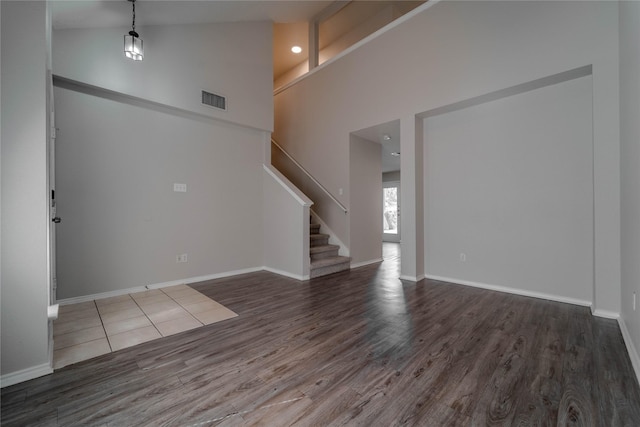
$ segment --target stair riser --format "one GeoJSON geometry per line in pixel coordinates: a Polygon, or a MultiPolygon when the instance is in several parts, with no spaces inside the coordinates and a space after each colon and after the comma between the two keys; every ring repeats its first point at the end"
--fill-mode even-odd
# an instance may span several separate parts
{"type": "Polygon", "coordinates": [[[344,263],[341,263],[315,269],[310,272],[310,277],[315,278],[324,276],[348,270],[350,269],[350,265],[349,261],[344,263]]]}
{"type": "Polygon", "coordinates": [[[315,260],[324,259],[332,257],[335,257],[339,255],[339,251],[340,250],[336,249],[335,250],[331,250],[317,253],[312,253],[311,256],[311,260],[315,260]]]}
{"type": "Polygon", "coordinates": [[[310,246],[312,247],[326,245],[328,244],[328,238],[326,237],[318,237],[316,238],[311,238],[310,241],[310,246]]]}
{"type": "Polygon", "coordinates": [[[310,250],[311,269],[310,274],[311,278],[321,277],[343,271],[350,270],[350,258],[339,256],[339,246],[335,245],[329,245],[329,235],[320,232],[320,224],[310,224],[310,247],[315,249],[310,250]]]}

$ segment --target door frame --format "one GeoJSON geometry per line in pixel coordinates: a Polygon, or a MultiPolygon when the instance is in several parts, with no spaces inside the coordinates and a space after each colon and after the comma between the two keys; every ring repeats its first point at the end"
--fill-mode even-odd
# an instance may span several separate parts
{"type": "MultiPolygon", "coordinates": [[[[49,283],[47,295],[49,308],[56,305],[57,295],[56,260],[56,223],[52,221],[56,217],[55,184],[55,144],[56,136],[53,77],[51,70],[47,70],[47,134],[46,138],[47,150],[47,172],[48,208],[49,212],[47,228],[48,254],[47,267],[49,279],[49,283]]],[[[57,309],[54,316],[48,312],[48,355],[51,368],[53,368],[53,352],[54,348],[53,329],[53,321],[57,316],[57,309]]]]}

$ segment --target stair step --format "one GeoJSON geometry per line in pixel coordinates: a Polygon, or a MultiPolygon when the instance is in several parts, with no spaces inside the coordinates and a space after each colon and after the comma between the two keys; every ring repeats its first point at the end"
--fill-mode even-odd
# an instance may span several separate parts
{"type": "Polygon", "coordinates": [[[338,256],[338,254],[340,247],[337,245],[326,244],[328,245],[323,245],[315,246],[310,248],[310,255],[312,260],[317,260],[332,257],[338,256]]]}
{"type": "Polygon", "coordinates": [[[318,234],[321,226],[321,224],[310,224],[310,228],[311,234],[318,234]]]}
{"type": "Polygon", "coordinates": [[[350,262],[351,258],[342,256],[336,256],[317,260],[311,260],[311,266],[310,277],[315,278],[339,272],[349,270],[350,268],[350,262]]]}
{"type": "Polygon", "coordinates": [[[328,244],[329,235],[320,233],[316,233],[318,234],[310,234],[310,246],[313,247],[317,246],[326,245],[328,244]]]}

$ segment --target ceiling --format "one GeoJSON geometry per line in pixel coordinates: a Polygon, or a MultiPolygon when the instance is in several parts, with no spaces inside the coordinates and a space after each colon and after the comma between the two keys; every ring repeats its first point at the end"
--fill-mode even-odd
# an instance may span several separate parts
{"type": "MultiPolygon", "coordinates": [[[[305,22],[309,20],[333,2],[325,0],[196,0],[136,0],[136,26],[155,25],[259,21],[271,21],[277,23],[305,22]]],[[[131,13],[131,4],[125,0],[51,0],[53,29],[113,27],[121,27],[130,25],[131,13]]]]}
{"type": "MultiPolygon", "coordinates": [[[[425,2],[425,0],[354,0],[345,2],[338,8],[332,8],[340,11],[326,16],[319,21],[319,35],[320,63],[324,62],[322,51],[337,41],[349,39],[348,46],[367,36],[376,30],[412,10],[425,2]]],[[[274,80],[276,80],[288,71],[297,66],[308,61],[308,20],[291,23],[275,23],[274,30],[273,56],[274,60],[274,80]],[[291,47],[296,45],[302,48],[301,54],[291,53],[291,47]]],[[[342,49],[348,47],[343,45],[342,49]]],[[[306,68],[301,72],[306,72],[306,68]]]]}
{"type": "Polygon", "coordinates": [[[382,172],[391,172],[400,170],[400,157],[391,155],[391,152],[400,153],[400,120],[393,121],[381,124],[353,132],[354,135],[372,142],[381,144],[382,148],[382,172]],[[385,139],[386,135],[390,139],[385,139]]]}
{"type": "Polygon", "coordinates": [[[282,23],[274,25],[273,40],[274,80],[299,64],[308,60],[308,23],[307,21],[292,23],[282,23]],[[302,53],[296,54],[291,52],[291,47],[296,45],[302,48],[302,53]]]}

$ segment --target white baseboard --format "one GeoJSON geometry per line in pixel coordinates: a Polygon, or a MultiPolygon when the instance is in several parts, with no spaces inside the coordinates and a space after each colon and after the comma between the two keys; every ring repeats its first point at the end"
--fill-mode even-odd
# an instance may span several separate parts
{"type": "Polygon", "coordinates": [[[150,289],[156,289],[183,284],[188,284],[232,276],[259,271],[263,271],[264,267],[254,267],[256,268],[251,268],[226,272],[193,277],[165,282],[130,288],[117,290],[71,298],[57,300],[56,303],[60,305],[66,305],[90,301],[128,294],[140,292],[150,289]]]}
{"type": "Polygon", "coordinates": [[[310,276],[308,275],[304,276],[291,273],[281,270],[268,267],[264,266],[262,269],[269,272],[283,276],[302,281],[310,280],[310,276]]]}
{"type": "Polygon", "coordinates": [[[35,366],[11,373],[5,374],[0,377],[0,388],[2,388],[40,377],[53,373],[53,369],[49,363],[44,364],[35,366]]]}
{"type": "Polygon", "coordinates": [[[590,307],[593,304],[589,301],[567,297],[550,294],[526,290],[482,283],[458,279],[431,275],[425,275],[428,279],[458,284],[496,291],[518,295],[543,299],[558,302],[590,307]]]}
{"type": "Polygon", "coordinates": [[[381,258],[377,259],[375,259],[361,262],[357,263],[351,264],[351,267],[352,269],[361,267],[377,263],[383,262],[383,259],[381,258]]]}
{"type": "Polygon", "coordinates": [[[413,276],[404,275],[400,275],[399,278],[401,280],[409,281],[414,282],[418,282],[426,277],[425,275],[413,276]]]}
{"type": "Polygon", "coordinates": [[[88,295],[57,300],[56,303],[61,306],[85,302],[118,296],[133,293],[141,292],[146,290],[145,286],[136,287],[111,291],[95,294],[88,295]]]}
{"type": "Polygon", "coordinates": [[[595,310],[593,306],[591,306],[591,311],[593,316],[594,316],[611,319],[618,319],[620,318],[620,314],[616,312],[605,310],[600,309],[596,309],[595,310]]]}
{"type": "Polygon", "coordinates": [[[637,380],[640,384],[640,357],[635,347],[629,332],[626,326],[626,324],[620,315],[617,319],[629,356],[631,362],[636,375],[637,380]]]}
{"type": "Polygon", "coordinates": [[[147,285],[145,289],[157,289],[184,284],[189,284],[222,278],[234,276],[244,274],[251,273],[263,270],[263,267],[254,267],[250,268],[225,272],[187,278],[147,285]]]}

